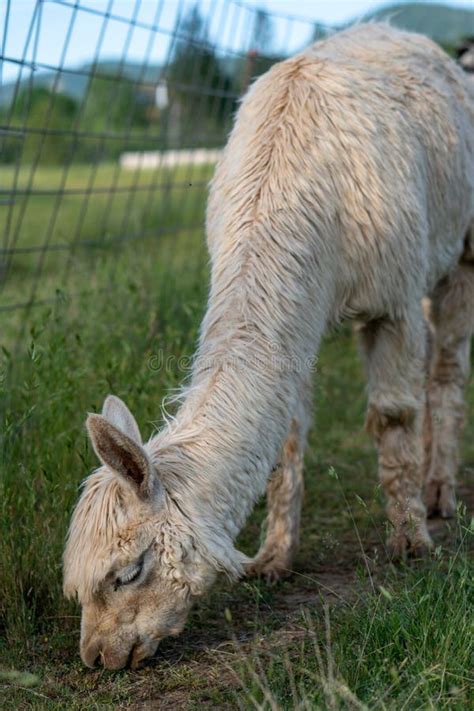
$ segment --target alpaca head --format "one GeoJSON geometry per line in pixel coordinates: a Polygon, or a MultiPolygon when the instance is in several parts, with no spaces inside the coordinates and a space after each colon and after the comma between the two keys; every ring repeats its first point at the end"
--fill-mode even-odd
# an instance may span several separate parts
{"type": "Polygon", "coordinates": [[[71,523],[64,558],[64,590],[67,597],[77,596],[82,608],[81,639],[81,657],[88,667],[101,662],[106,668],[117,669],[129,664],[133,667],[154,653],[160,640],[166,636],[180,634],[194,598],[212,583],[215,573],[199,554],[179,509],[165,490],[156,467],[146,452],[135,419],[122,401],[110,395],[106,400],[101,415],[89,415],[87,427],[95,452],[104,465],[87,479],[71,523]]]}

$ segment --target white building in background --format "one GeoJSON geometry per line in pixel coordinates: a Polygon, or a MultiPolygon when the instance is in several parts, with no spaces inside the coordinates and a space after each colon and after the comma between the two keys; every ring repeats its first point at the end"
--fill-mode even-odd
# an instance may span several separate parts
{"type": "Polygon", "coordinates": [[[163,110],[167,108],[169,103],[168,89],[166,80],[160,80],[156,87],[155,94],[155,105],[159,110],[163,110]]]}
{"type": "Polygon", "coordinates": [[[171,150],[161,151],[125,152],[120,155],[120,165],[123,169],[130,170],[134,170],[153,169],[163,167],[173,167],[192,164],[197,165],[212,164],[218,161],[223,149],[213,149],[200,148],[196,149],[171,150]]]}

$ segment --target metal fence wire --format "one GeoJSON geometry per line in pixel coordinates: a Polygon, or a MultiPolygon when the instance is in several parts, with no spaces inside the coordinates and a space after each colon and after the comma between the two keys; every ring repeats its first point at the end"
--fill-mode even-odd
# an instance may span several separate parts
{"type": "Polygon", "coordinates": [[[137,240],[169,244],[161,259],[172,259],[174,252],[202,239],[206,187],[219,152],[225,142],[236,106],[251,80],[275,62],[302,48],[327,30],[311,20],[266,12],[236,0],[210,0],[192,4],[186,0],[144,2],[140,0],[38,0],[21,8],[21,3],[5,0],[0,41],[0,308],[3,331],[8,330],[12,339],[19,339],[34,307],[56,301],[64,293],[73,301],[79,291],[100,288],[93,275],[99,258],[112,264],[126,244],[137,240]]]}

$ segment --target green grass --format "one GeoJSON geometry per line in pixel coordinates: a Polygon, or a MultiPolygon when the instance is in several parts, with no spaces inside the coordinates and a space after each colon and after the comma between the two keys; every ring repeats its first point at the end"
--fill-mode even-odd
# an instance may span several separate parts
{"type": "MultiPolygon", "coordinates": [[[[302,543],[292,578],[272,588],[255,579],[232,586],[223,580],[194,611],[182,637],[163,642],[155,659],[141,671],[113,673],[85,670],[78,657],[79,609],[63,600],[61,592],[61,559],[64,537],[79,483],[96,463],[84,432],[85,413],[99,409],[106,394],[113,392],[126,400],[147,436],[160,424],[161,398],[184,377],[175,359],[167,368],[156,370],[156,357],[192,355],[205,302],[207,286],[202,234],[197,233],[125,244],[113,260],[106,254],[95,265],[95,283],[110,285],[110,293],[78,293],[79,276],[66,285],[56,303],[33,311],[22,347],[12,363],[10,344],[16,326],[13,319],[2,332],[3,372],[11,374],[0,379],[2,470],[0,485],[0,707],[60,709],[123,708],[148,702],[151,708],[276,708],[465,709],[473,705],[473,595],[472,530],[465,510],[457,521],[435,527],[437,553],[431,560],[394,569],[384,556],[384,518],[372,443],[364,433],[365,381],[351,330],[345,328],[325,339],[316,376],[316,414],[307,457],[302,543]]],[[[471,514],[474,429],[469,421],[464,437],[460,490],[471,514]]],[[[248,554],[256,549],[265,507],[260,503],[238,543],[248,554]]],[[[171,207],[182,221],[190,218],[174,196],[171,207]]],[[[10,289],[22,291],[16,274],[10,289]]],[[[32,225],[23,239],[35,241],[32,225]]],[[[55,176],[42,175],[46,185],[55,176]]],[[[54,269],[48,284],[55,285],[54,269]]],[[[468,394],[472,405],[474,388],[468,394]]]]}
{"type": "MultiPolygon", "coordinates": [[[[24,166],[16,176],[13,166],[0,167],[0,184],[4,190],[19,190],[13,204],[0,203],[0,235],[8,234],[8,242],[0,245],[15,252],[0,256],[0,275],[8,267],[7,278],[0,282],[0,306],[5,307],[30,301],[54,300],[57,296],[109,286],[115,256],[125,253],[126,257],[137,249],[148,251],[153,242],[153,253],[158,262],[169,263],[187,258],[188,246],[198,241],[202,231],[207,182],[212,174],[212,166],[186,166],[137,172],[120,170],[117,165],[106,163],[98,166],[74,165],[67,174],[67,179],[62,185],[62,169],[55,167],[40,167],[33,173],[30,166],[24,166]],[[52,194],[37,194],[49,190],[52,194]],[[32,191],[26,196],[20,191],[32,191]]],[[[21,311],[12,314],[3,324],[3,340],[10,343],[16,338],[21,322],[21,311]]]]}
{"type": "Polygon", "coordinates": [[[332,708],[409,709],[430,708],[469,709],[474,702],[472,668],[474,650],[472,612],[474,601],[472,570],[467,561],[466,536],[473,534],[461,529],[458,553],[448,560],[435,560],[419,569],[401,569],[386,575],[385,586],[379,585],[372,594],[360,597],[356,605],[333,611],[325,605],[323,622],[321,612],[304,614],[299,625],[300,641],[292,641],[255,653],[243,662],[241,674],[244,692],[250,705],[256,708],[332,708]]]}

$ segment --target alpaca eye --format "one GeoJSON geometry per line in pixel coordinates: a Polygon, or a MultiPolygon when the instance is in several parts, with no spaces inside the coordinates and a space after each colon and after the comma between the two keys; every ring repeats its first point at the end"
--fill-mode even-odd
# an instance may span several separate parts
{"type": "Polygon", "coordinates": [[[140,575],[142,571],[143,567],[143,558],[137,564],[123,573],[117,577],[115,585],[115,589],[124,585],[129,584],[137,579],[140,575]]]}

